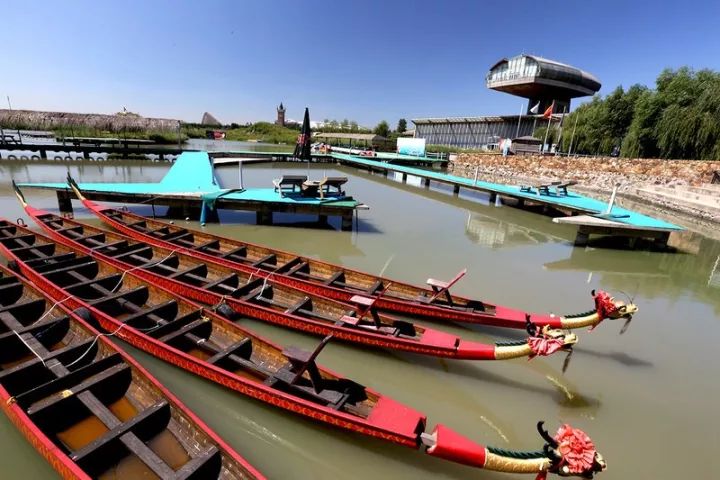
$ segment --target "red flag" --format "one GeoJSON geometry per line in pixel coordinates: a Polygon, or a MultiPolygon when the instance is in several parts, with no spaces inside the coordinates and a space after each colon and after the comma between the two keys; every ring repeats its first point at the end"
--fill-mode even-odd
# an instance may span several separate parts
{"type": "Polygon", "coordinates": [[[554,108],[554,101],[553,101],[550,106],[546,109],[543,115],[544,118],[550,118],[552,115],[554,108]]]}
{"type": "Polygon", "coordinates": [[[552,115],[554,108],[554,100],[551,105],[546,109],[543,115],[544,118],[548,118],[549,119],[552,115]]]}

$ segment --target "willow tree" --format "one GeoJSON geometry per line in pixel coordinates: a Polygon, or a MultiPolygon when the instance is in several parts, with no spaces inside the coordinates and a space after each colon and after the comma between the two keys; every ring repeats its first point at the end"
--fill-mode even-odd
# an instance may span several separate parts
{"type": "MultiPolygon", "coordinates": [[[[652,157],[698,159],[720,159],[720,73],[709,70],[697,71],[684,67],[677,70],[665,70],[658,76],[654,90],[635,84],[626,91],[619,87],[604,98],[596,95],[591,101],[580,106],[565,119],[566,128],[572,129],[577,118],[577,129],[573,142],[573,152],[589,154],[609,154],[617,146],[622,146],[620,155],[630,157],[652,157]]],[[[568,151],[572,134],[563,135],[563,150],[568,151]]]]}

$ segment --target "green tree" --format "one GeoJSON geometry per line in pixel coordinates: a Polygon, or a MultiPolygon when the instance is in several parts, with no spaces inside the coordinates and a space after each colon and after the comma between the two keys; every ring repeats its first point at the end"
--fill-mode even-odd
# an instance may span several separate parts
{"type": "Polygon", "coordinates": [[[353,132],[357,132],[359,128],[358,123],[354,120],[350,122],[350,130],[353,132]]]}
{"type": "Polygon", "coordinates": [[[390,132],[390,129],[388,123],[384,120],[377,124],[378,125],[374,128],[373,132],[377,135],[384,137],[388,137],[390,132]]]}
{"type": "MultiPolygon", "coordinates": [[[[609,154],[615,146],[621,145],[621,156],[644,157],[720,159],[720,73],[709,70],[697,71],[684,67],[676,70],[666,69],[658,75],[654,90],[637,84],[624,91],[620,86],[604,98],[596,96],[589,102],[581,105],[565,119],[565,128],[574,128],[576,118],[577,128],[573,142],[573,151],[588,154],[609,154]]],[[[562,143],[565,150],[569,147],[571,135],[563,135],[562,143]]]]}
{"type": "Polygon", "coordinates": [[[397,129],[395,130],[399,133],[404,133],[407,129],[407,122],[405,118],[400,118],[398,122],[397,129]]]}

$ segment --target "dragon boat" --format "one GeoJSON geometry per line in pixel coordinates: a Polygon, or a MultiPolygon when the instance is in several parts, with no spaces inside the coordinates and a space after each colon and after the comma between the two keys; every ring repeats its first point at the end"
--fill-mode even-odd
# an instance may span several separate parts
{"type": "Polygon", "coordinates": [[[11,266],[41,288],[60,305],[73,309],[86,309],[100,327],[146,352],[186,370],[254,398],[334,426],[423,451],[429,455],[474,467],[503,472],[536,474],[543,479],[548,473],[589,478],[607,467],[588,435],[564,423],[553,437],[538,422],[538,430],[544,441],[542,448],[533,452],[511,451],[478,444],[441,424],[426,432],[427,418],[421,413],[317,365],[316,358],[332,337],[327,335],[312,353],[291,347],[283,349],[227,321],[209,309],[201,307],[138,276],[137,271],[123,270],[66,246],[58,244],[19,225],[0,220],[0,252],[7,257],[11,266]]]}
{"type": "Polygon", "coordinates": [[[606,319],[631,319],[638,309],[634,304],[612,299],[602,292],[592,293],[596,308],[583,313],[560,316],[527,312],[487,302],[465,298],[450,293],[450,289],[467,273],[465,269],[448,282],[431,278],[427,280],[428,289],[276,249],[211,234],[138,215],[125,210],[101,206],[85,198],[76,182],[68,176],[68,182],[83,205],[107,225],[129,236],[152,245],[172,249],[218,265],[223,265],[257,277],[272,277],[275,283],[300,289],[308,293],[349,303],[358,295],[374,299],[374,308],[404,315],[522,329],[526,329],[528,318],[535,325],[561,329],[573,329],[596,326],[606,319]]]}
{"type": "Polygon", "coordinates": [[[370,297],[358,296],[351,298],[353,305],[331,300],[274,282],[272,278],[262,278],[221,265],[207,264],[204,260],[97,228],[25,205],[27,214],[57,241],[125,270],[132,269],[137,275],[196,301],[215,306],[217,312],[231,320],[244,316],[319,335],[332,335],[337,339],[361,344],[434,356],[470,360],[503,360],[521,357],[543,356],[563,351],[568,352],[568,359],[577,340],[576,334],[527,323],[529,338],[518,341],[490,344],[468,341],[445,332],[390,317],[377,311],[374,306],[376,301],[370,297]]]}
{"type": "Polygon", "coordinates": [[[186,479],[264,479],[259,473],[134,360],[87,323],[95,320],[95,314],[86,309],[71,311],[47,298],[40,290],[0,265],[0,407],[40,454],[66,479],[110,479],[133,478],[186,479]]]}

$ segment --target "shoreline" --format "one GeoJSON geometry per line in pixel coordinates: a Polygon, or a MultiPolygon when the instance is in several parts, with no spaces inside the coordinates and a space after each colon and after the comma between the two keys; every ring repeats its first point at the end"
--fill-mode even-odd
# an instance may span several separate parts
{"type": "MultiPolygon", "coordinates": [[[[691,209],[669,202],[659,202],[634,194],[629,188],[624,191],[618,191],[616,199],[617,204],[630,209],[675,223],[685,228],[690,232],[697,233],[709,238],[720,240],[720,231],[718,227],[720,220],[691,209]]],[[[513,174],[504,174],[483,172],[481,168],[479,179],[499,183],[511,184],[536,183],[547,179],[525,175],[513,174]]],[[[580,184],[572,188],[580,193],[602,201],[608,201],[612,190],[580,184]]],[[[474,169],[470,172],[463,168],[449,168],[448,172],[467,178],[474,178],[474,169]]]]}

